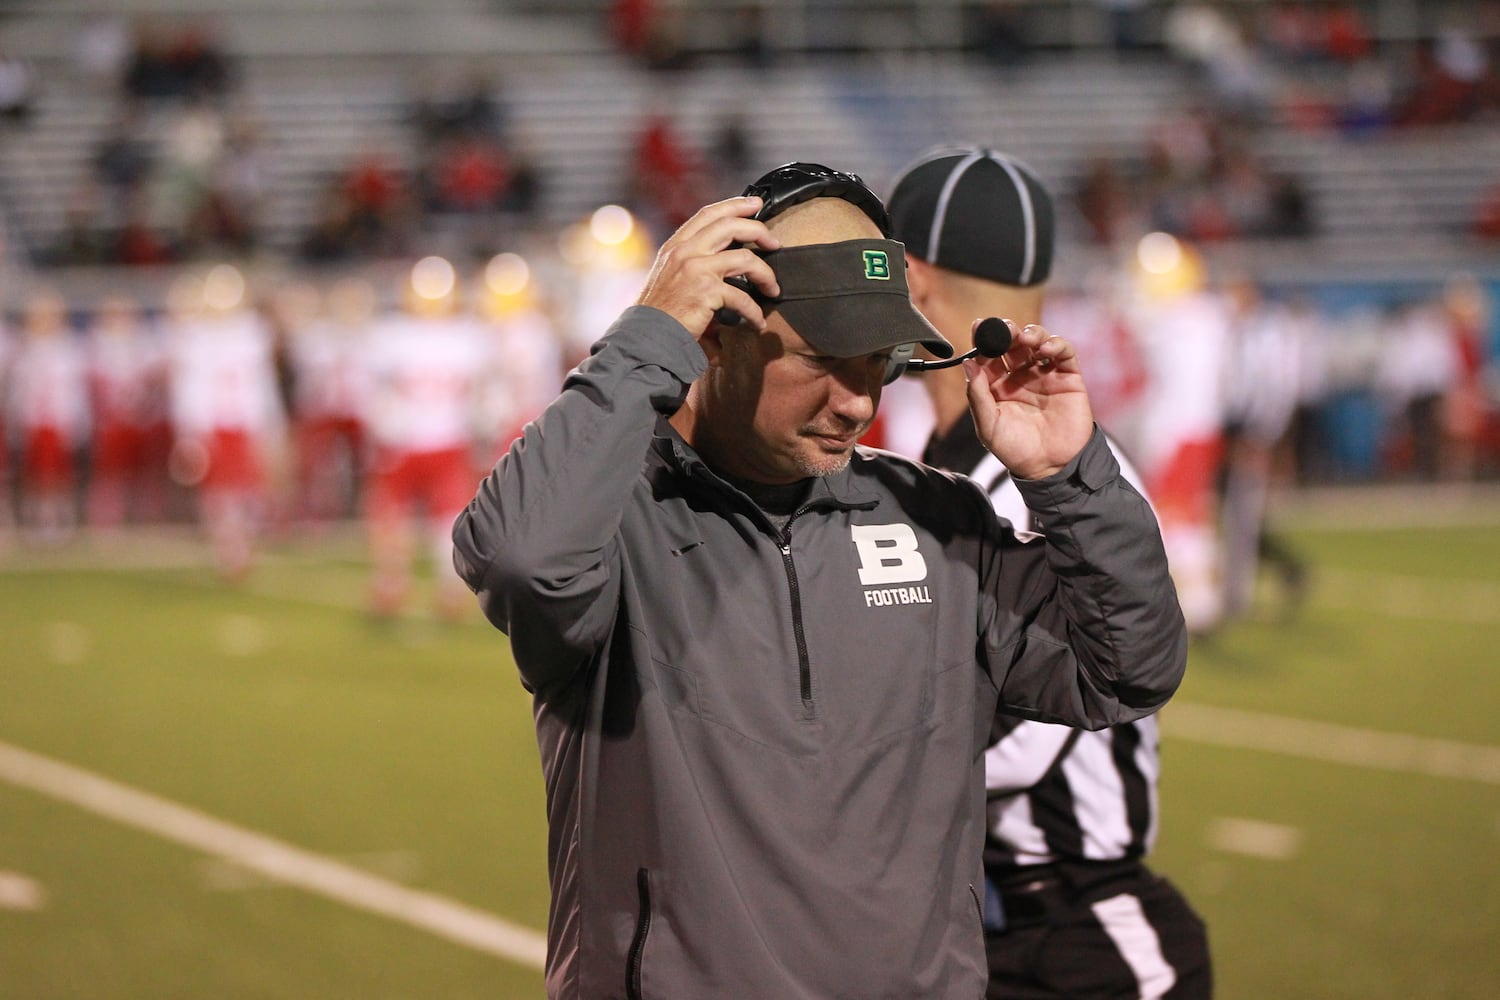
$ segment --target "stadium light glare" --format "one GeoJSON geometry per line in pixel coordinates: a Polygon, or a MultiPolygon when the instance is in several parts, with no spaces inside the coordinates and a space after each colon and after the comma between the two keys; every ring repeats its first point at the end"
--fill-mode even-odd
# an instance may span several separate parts
{"type": "Polygon", "coordinates": [[[202,290],[204,304],[213,311],[226,312],[237,308],[242,304],[246,289],[245,279],[237,267],[227,264],[219,264],[210,269],[205,277],[202,290]]]}
{"type": "Polygon", "coordinates": [[[530,270],[525,258],[511,251],[495,255],[487,264],[484,278],[487,289],[495,295],[510,296],[518,294],[525,290],[530,281],[530,270]]]}
{"type": "Polygon", "coordinates": [[[436,255],[422,258],[413,267],[411,275],[411,288],[414,294],[423,300],[434,301],[442,300],[454,292],[456,282],[456,274],[452,264],[444,258],[436,255]]]}
{"type": "Polygon", "coordinates": [[[1137,260],[1141,268],[1150,274],[1161,275],[1169,274],[1180,265],[1182,257],[1182,248],[1177,239],[1168,233],[1158,231],[1149,233],[1142,237],[1137,246],[1137,260]]]}
{"type": "Polygon", "coordinates": [[[606,246],[617,246],[629,239],[635,227],[635,221],[630,212],[620,205],[608,204],[596,209],[591,217],[589,227],[593,238],[599,243],[606,246]]]}

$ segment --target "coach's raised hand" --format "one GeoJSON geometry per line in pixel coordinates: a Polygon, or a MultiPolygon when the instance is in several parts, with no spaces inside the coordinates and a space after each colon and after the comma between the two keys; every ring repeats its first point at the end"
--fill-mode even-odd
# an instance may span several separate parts
{"type": "Polygon", "coordinates": [[[968,398],[978,434],[988,449],[1016,476],[1025,479],[1042,479],[1060,470],[1080,452],[1093,433],[1093,417],[1076,352],[1069,342],[1032,323],[1022,328],[1007,320],[1012,336],[1011,346],[1002,356],[981,363],[977,358],[963,363],[969,380],[968,398]]]}
{"type": "Polygon", "coordinates": [[[762,222],[749,217],[761,208],[761,198],[741,196],[705,206],[679,228],[660,248],[637,304],[654,307],[672,316],[697,337],[707,331],[718,309],[727,307],[738,313],[756,330],[764,329],[765,317],[758,303],[747,291],[724,280],[742,274],[769,297],[780,292],[772,268],[752,250],[753,245],[770,251],[779,248],[780,242],[762,222]]]}

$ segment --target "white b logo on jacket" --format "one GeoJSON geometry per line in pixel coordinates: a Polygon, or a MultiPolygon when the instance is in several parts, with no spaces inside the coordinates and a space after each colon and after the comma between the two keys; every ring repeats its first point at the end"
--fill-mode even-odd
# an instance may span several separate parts
{"type": "MultiPolygon", "coordinates": [[[[880,525],[855,525],[851,527],[852,537],[860,559],[858,572],[860,583],[866,587],[913,583],[926,579],[928,566],[918,548],[918,541],[914,530],[906,523],[880,525]]],[[[887,606],[901,604],[932,604],[927,587],[886,587],[879,589],[866,589],[865,594],[866,606],[887,606]]]]}

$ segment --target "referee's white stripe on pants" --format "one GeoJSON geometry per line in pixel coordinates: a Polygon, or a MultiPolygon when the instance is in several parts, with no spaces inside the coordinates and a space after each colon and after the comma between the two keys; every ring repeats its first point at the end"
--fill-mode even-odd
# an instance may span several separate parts
{"type": "Polygon", "coordinates": [[[1144,913],[1138,898],[1129,894],[1122,894],[1093,904],[1091,908],[1105,932],[1113,940],[1121,955],[1132,970],[1139,985],[1141,1000],[1154,1000],[1161,997],[1176,984],[1175,971],[1163,955],[1158,935],[1144,913]]]}

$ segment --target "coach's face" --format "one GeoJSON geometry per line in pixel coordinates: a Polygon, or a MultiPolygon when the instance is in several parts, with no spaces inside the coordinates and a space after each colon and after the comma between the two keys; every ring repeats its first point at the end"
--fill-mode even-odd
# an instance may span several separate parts
{"type": "Polygon", "coordinates": [[[699,450],[713,466],[741,478],[772,484],[786,484],[808,477],[829,475],[846,468],[858,439],[870,428],[879,402],[889,351],[849,358],[831,357],[812,347],[776,312],[769,314],[767,331],[759,334],[747,327],[720,328],[705,386],[705,416],[699,450]]]}

